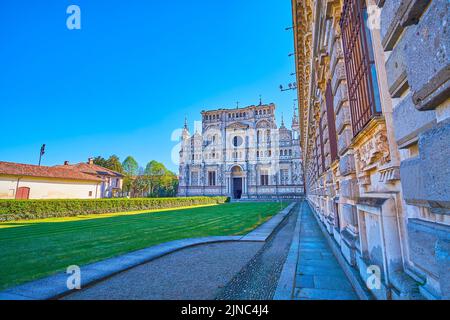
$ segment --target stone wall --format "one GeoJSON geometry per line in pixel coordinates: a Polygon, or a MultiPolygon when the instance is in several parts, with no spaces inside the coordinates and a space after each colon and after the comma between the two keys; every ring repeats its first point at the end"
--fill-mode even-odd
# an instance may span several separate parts
{"type": "Polygon", "coordinates": [[[336,242],[349,265],[354,267],[364,281],[368,276],[368,268],[375,266],[380,269],[381,286],[370,290],[374,297],[380,299],[449,299],[448,271],[450,267],[449,257],[450,217],[450,99],[449,83],[450,73],[450,33],[448,29],[449,1],[394,0],[386,1],[365,0],[370,14],[379,13],[379,24],[369,25],[366,30],[370,53],[374,62],[372,73],[374,93],[379,95],[381,112],[374,113],[360,131],[355,132],[351,121],[361,115],[353,114],[349,101],[349,76],[347,67],[352,61],[347,61],[341,27],[345,4],[356,0],[306,0],[301,2],[292,0],[293,8],[297,69],[312,73],[298,75],[299,93],[303,156],[307,198],[313,209],[336,242]],[[324,134],[329,127],[329,120],[334,118],[338,159],[330,161],[330,134],[324,134]],[[326,99],[326,82],[331,84],[333,115],[329,115],[323,103],[326,99]]]}
{"type": "Polygon", "coordinates": [[[438,246],[448,240],[450,236],[450,96],[450,58],[449,1],[428,1],[408,0],[410,1],[388,1],[382,9],[381,28],[383,48],[387,57],[386,62],[390,95],[393,100],[393,123],[395,131],[395,138],[401,153],[400,173],[405,206],[406,234],[409,254],[405,256],[405,266],[417,277],[421,278],[424,283],[419,290],[426,298],[437,298],[448,297],[448,278],[438,271],[438,266],[445,265],[449,271],[448,246],[438,246]],[[438,253],[443,258],[445,250],[447,259],[439,260],[438,253]]]}

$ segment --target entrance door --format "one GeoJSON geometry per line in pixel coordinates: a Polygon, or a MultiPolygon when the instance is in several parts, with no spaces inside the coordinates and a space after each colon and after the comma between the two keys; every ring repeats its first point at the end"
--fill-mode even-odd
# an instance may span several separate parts
{"type": "Polygon", "coordinates": [[[17,190],[16,197],[14,198],[19,199],[29,199],[30,189],[31,188],[25,187],[19,187],[17,190]]]}
{"type": "Polygon", "coordinates": [[[242,193],[242,178],[233,178],[233,193],[234,199],[241,199],[242,193]]]}

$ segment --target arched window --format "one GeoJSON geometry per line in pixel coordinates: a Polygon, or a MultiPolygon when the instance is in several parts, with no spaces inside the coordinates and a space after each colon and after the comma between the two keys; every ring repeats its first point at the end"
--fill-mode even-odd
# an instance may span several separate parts
{"type": "Polygon", "coordinates": [[[289,149],[289,156],[292,156],[292,149],[289,149]]]}

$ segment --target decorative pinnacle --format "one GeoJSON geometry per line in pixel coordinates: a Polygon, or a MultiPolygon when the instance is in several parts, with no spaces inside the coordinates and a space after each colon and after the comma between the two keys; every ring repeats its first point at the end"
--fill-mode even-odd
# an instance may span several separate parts
{"type": "Polygon", "coordinates": [[[281,119],[281,126],[284,127],[284,116],[282,112],[281,119]]]}
{"type": "Polygon", "coordinates": [[[259,95],[259,104],[261,107],[262,103],[262,97],[263,96],[259,95]]]}
{"type": "Polygon", "coordinates": [[[184,127],[184,129],[188,130],[187,117],[188,116],[185,116],[184,127]]]}

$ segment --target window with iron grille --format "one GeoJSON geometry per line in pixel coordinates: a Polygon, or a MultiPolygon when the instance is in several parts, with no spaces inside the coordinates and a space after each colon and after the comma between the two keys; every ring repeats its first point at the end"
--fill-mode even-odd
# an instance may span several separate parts
{"type": "Polygon", "coordinates": [[[327,120],[329,135],[330,150],[331,162],[333,162],[337,159],[338,155],[337,146],[337,139],[334,108],[332,89],[330,79],[327,84],[325,95],[326,104],[327,120]]]}
{"type": "Polygon", "coordinates": [[[319,122],[319,141],[320,145],[319,150],[320,158],[319,167],[320,165],[319,174],[322,174],[325,170],[325,159],[324,148],[323,129],[323,116],[321,116],[319,122]]]}
{"type": "Polygon", "coordinates": [[[367,13],[365,0],[344,0],[343,10],[340,23],[342,34],[343,46],[348,87],[353,134],[356,135],[363,129],[373,116],[381,113],[381,106],[378,89],[377,78],[374,60],[370,31],[367,26],[367,13]]]}

